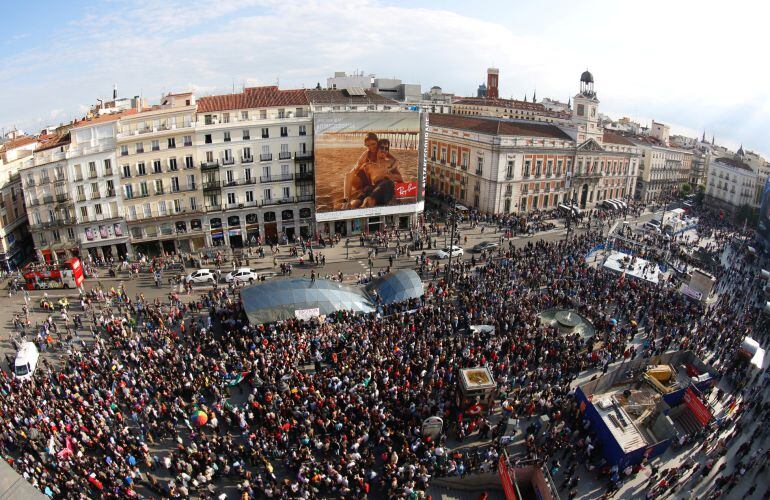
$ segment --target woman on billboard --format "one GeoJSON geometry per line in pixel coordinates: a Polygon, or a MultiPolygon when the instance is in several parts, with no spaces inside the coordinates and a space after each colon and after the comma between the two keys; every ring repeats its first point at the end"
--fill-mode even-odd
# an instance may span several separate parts
{"type": "Polygon", "coordinates": [[[345,175],[345,198],[348,203],[348,208],[365,208],[388,205],[394,197],[396,183],[404,182],[399,168],[398,161],[390,152],[390,141],[386,139],[379,139],[375,133],[369,132],[363,141],[367,149],[362,154],[354,168],[345,175]]]}

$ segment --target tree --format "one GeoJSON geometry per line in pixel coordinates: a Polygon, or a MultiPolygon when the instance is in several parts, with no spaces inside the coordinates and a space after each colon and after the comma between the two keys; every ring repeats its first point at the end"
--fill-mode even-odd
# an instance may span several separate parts
{"type": "Polygon", "coordinates": [[[688,183],[684,183],[680,188],[680,196],[685,197],[691,194],[693,190],[693,189],[692,185],[688,183]]]}
{"type": "Polygon", "coordinates": [[[745,222],[748,227],[755,227],[758,221],[758,211],[754,208],[747,204],[744,204],[737,210],[735,216],[735,220],[736,224],[742,226],[745,222]]]}

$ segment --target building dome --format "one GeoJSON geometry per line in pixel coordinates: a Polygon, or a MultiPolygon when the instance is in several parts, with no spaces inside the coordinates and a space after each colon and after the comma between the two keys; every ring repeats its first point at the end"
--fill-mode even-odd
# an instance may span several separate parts
{"type": "Polygon", "coordinates": [[[581,74],[581,76],[580,81],[586,83],[594,83],[594,80],[592,74],[587,70],[581,74]]]}

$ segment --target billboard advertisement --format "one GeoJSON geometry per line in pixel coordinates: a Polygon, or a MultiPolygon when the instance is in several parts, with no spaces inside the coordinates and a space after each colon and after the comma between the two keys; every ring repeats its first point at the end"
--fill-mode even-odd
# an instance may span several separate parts
{"type": "Polygon", "coordinates": [[[760,210],[758,227],[758,231],[767,246],[770,247],[770,178],[768,178],[765,184],[762,196],[760,210]]]}
{"type": "Polygon", "coordinates": [[[316,220],[323,221],[414,212],[422,209],[424,189],[424,166],[423,155],[425,128],[419,112],[413,111],[341,112],[318,113],[314,114],[314,140],[316,220]]]}

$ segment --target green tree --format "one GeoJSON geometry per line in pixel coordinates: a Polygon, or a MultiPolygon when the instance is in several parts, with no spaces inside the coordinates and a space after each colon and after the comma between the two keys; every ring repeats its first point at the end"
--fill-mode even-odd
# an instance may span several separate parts
{"type": "Polygon", "coordinates": [[[683,197],[687,196],[691,194],[693,190],[692,185],[688,183],[685,183],[681,186],[680,191],[680,195],[683,197]]]}
{"type": "Polygon", "coordinates": [[[735,220],[736,224],[742,226],[745,222],[748,227],[755,227],[758,221],[758,211],[750,206],[751,205],[744,204],[737,210],[735,216],[735,220]]]}

